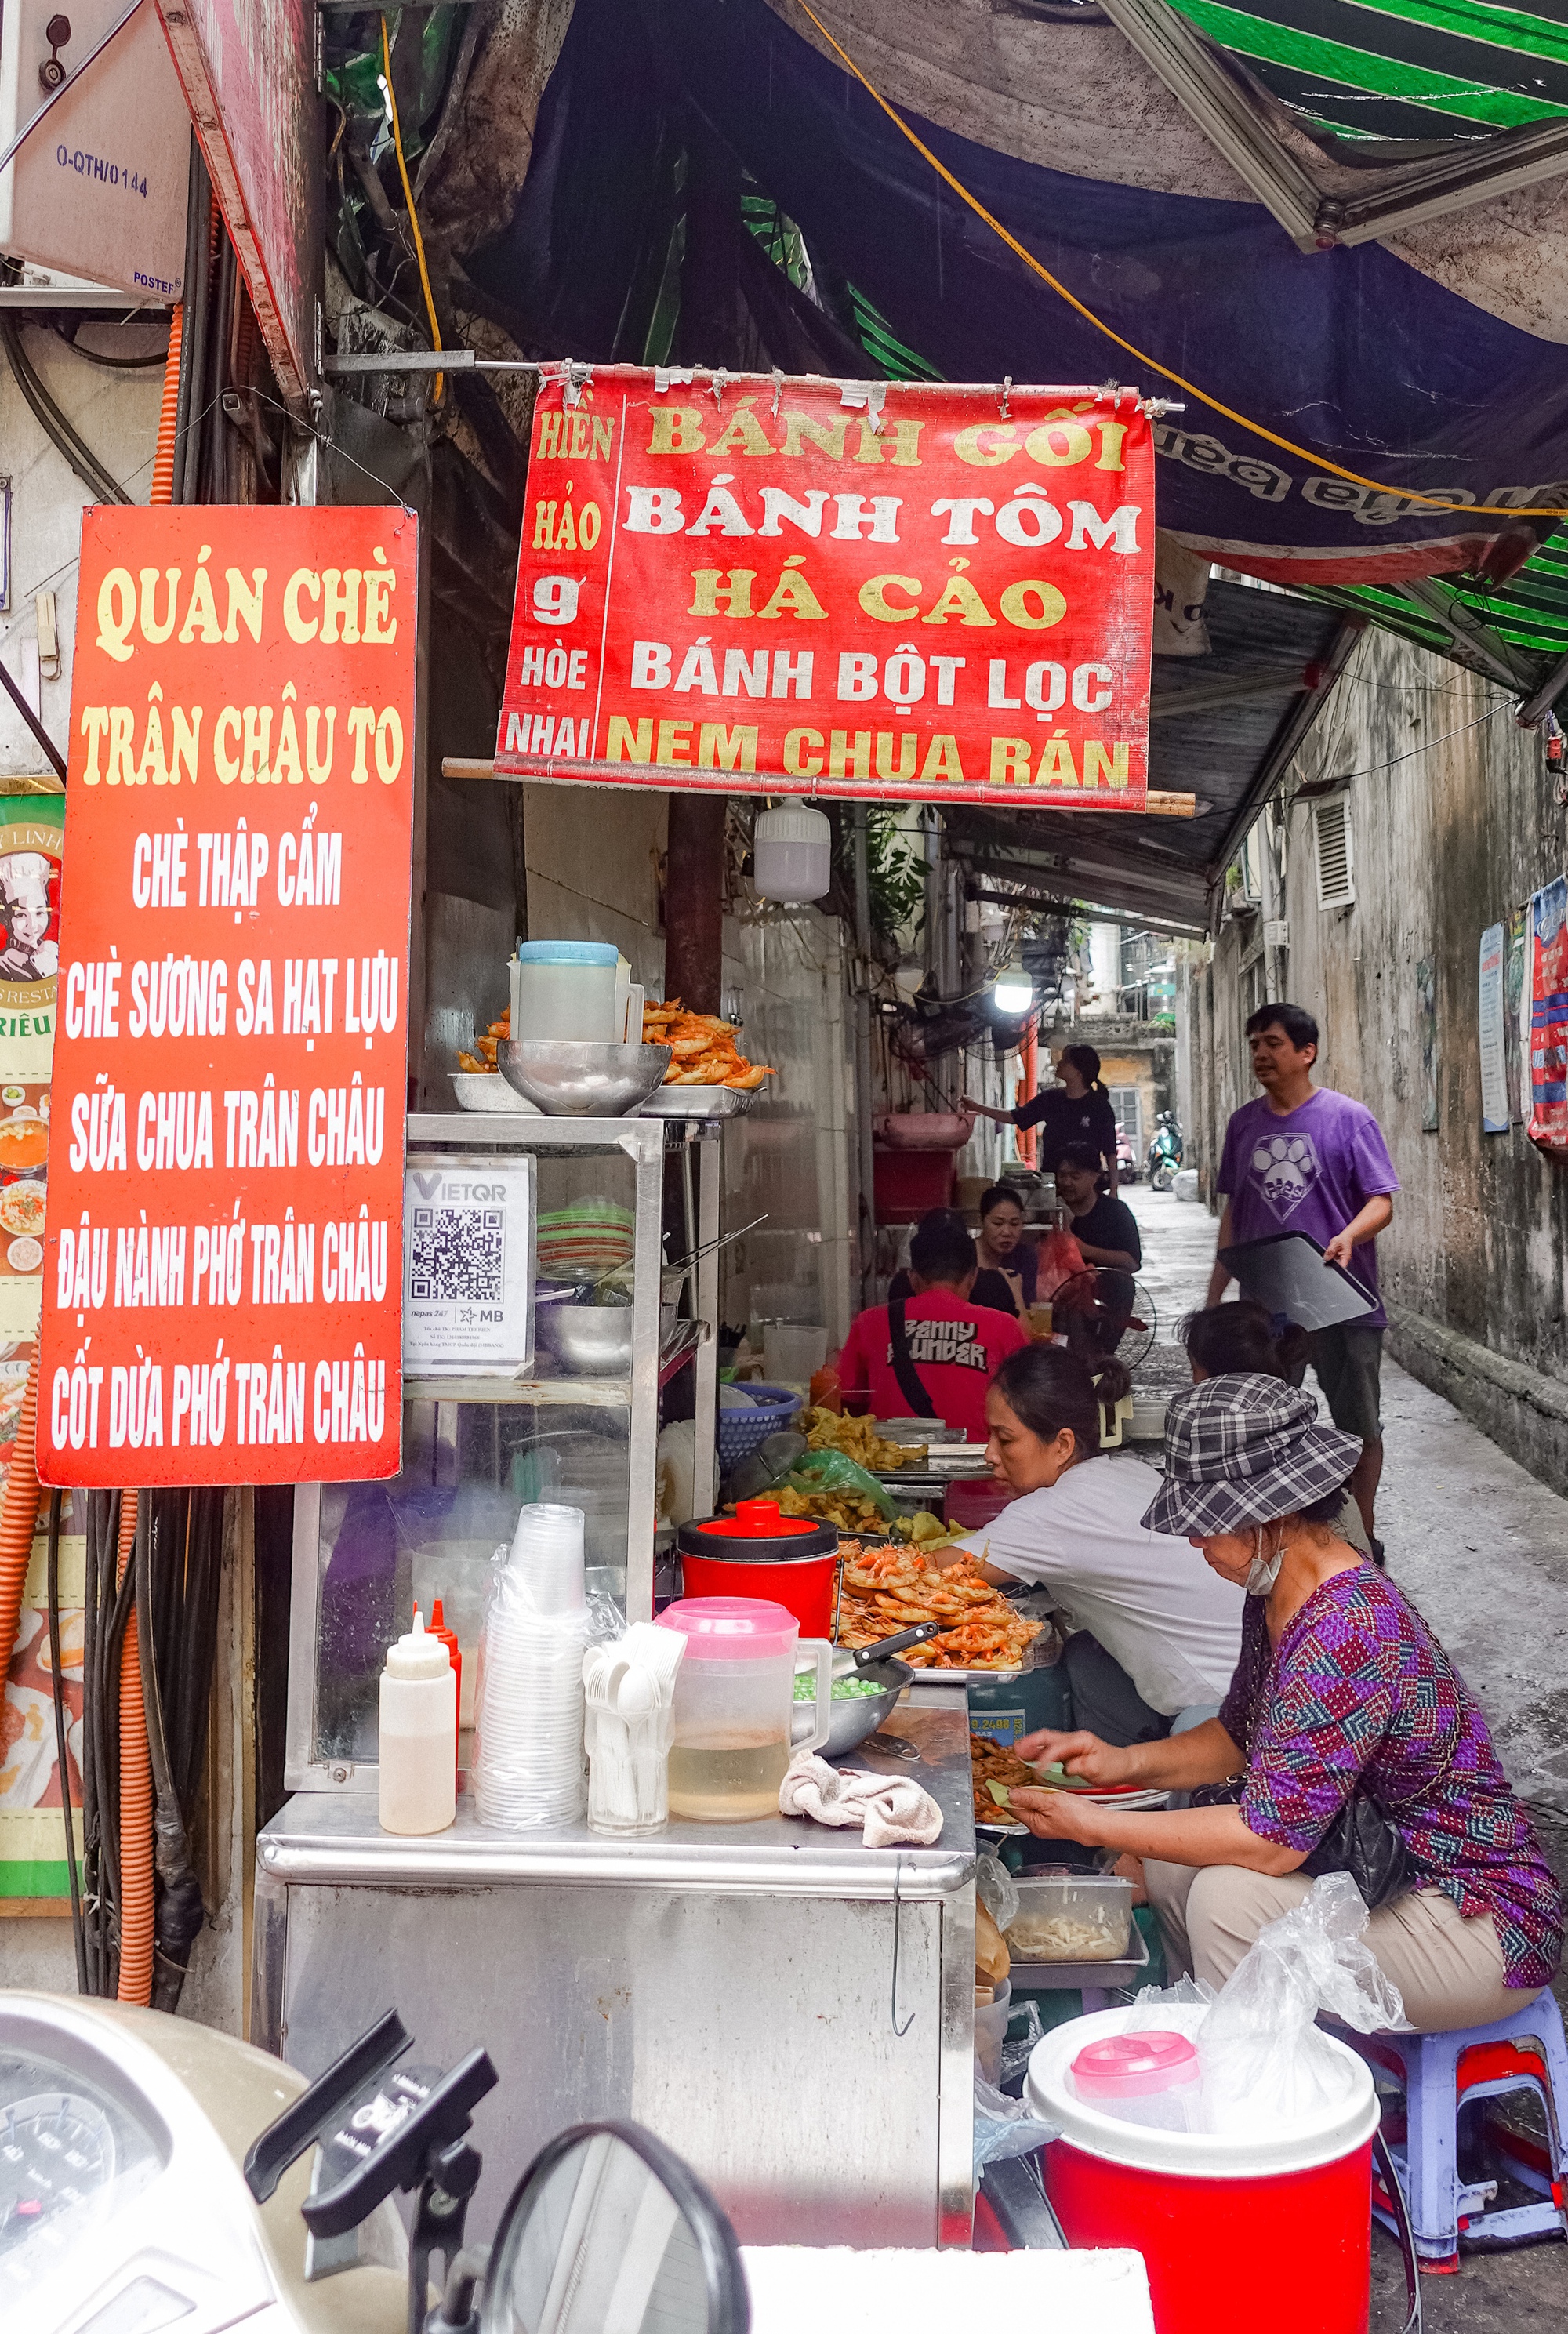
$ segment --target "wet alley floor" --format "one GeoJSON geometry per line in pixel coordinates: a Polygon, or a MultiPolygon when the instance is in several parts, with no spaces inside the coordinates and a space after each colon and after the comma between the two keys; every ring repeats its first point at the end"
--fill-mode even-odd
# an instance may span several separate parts
{"type": "MultiPolygon", "coordinates": [[[[1531,1808],[1547,1855],[1559,1873],[1568,1877],[1568,1503],[1516,1465],[1449,1403],[1386,1357],[1383,1369],[1385,1466],[1377,1514],[1390,1567],[1458,1664],[1481,1704],[1513,1786],[1531,1808]]],[[[1427,2334],[1557,2334],[1568,2320],[1568,2246],[1548,2244],[1467,2256],[1457,2278],[1422,2278],[1427,2334]]],[[[1144,1243],[1143,1285],[1154,1303],[1161,1346],[1174,1339],[1181,1316],[1204,1302],[1217,1226],[1202,1207],[1138,1185],[1124,1193],[1139,1218],[1144,1243]]],[[[1374,2334],[1401,2327],[1404,2315],[1400,2259],[1391,2239],[1374,2238],[1374,2334]]],[[[1150,1374],[1174,1385],[1186,1380],[1174,1355],[1156,1354],[1150,1374]]],[[[1558,1979],[1558,1999],[1568,2004],[1568,1984],[1558,1979]]]]}

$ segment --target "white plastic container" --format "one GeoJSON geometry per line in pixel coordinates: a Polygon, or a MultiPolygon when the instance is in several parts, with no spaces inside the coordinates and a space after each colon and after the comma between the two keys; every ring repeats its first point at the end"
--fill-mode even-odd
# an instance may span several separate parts
{"type": "Polygon", "coordinates": [[[993,1989],[993,2000],[988,2005],[976,2000],[975,2011],[975,2053],[976,2064],[986,2081],[995,2088],[1000,2087],[1002,2051],[1011,2015],[1012,1990],[1010,1977],[993,1989]]]}
{"type": "Polygon", "coordinates": [[[569,940],[542,940],[519,943],[512,966],[511,1032],[514,1040],[609,1043],[620,1038],[614,1015],[622,959],[614,944],[569,940]]]}
{"type": "Polygon", "coordinates": [[[447,1645],[427,1631],[418,1612],[412,1631],[390,1644],[380,1686],[379,1758],[379,1818],[382,1829],[405,1837],[435,1834],[452,1825],[456,1810],[457,1681],[447,1645]]]}
{"type": "Polygon", "coordinates": [[[764,1326],[764,1365],[765,1381],[793,1388],[806,1386],[815,1372],[822,1367],[826,1357],[828,1335],[826,1327],[784,1321],[768,1321],[764,1326]]]}
{"type": "Polygon", "coordinates": [[[756,818],[754,829],[754,887],[760,897],[785,902],[803,903],[823,896],[831,887],[832,826],[826,816],[807,805],[764,811],[756,818]]]}

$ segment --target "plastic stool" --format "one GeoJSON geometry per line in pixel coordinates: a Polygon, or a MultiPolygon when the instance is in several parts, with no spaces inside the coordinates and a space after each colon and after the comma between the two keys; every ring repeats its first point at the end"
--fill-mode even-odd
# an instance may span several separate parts
{"type": "MultiPolygon", "coordinates": [[[[1457,2272],[1459,2234],[1510,2244],[1568,2230],[1563,2190],[1568,2173],[1563,2122],[1568,2117],[1568,2049],[1561,2011],[1549,1990],[1510,2018],[1490,2025],[1435,2034],[1359,2033],[1335,2029],[1372,2067],[1395,2076],[1406,2096],[1406,2136],[1402,2146],[1391,2140],[1390,2149],[1402,2182],[1421,2266],[1431,2274],[1457,2272]],[[1547,2126],[1546,2147],[1516,2137],[1509,2149],[1511,2173],[1543,2201],[1508,2210],[1489,2210],[1496,2183],[1461,2185],[1457,2166],[1457,2117],[1461,2104],[1528,2088],[1542,2100],[1547,2126]]],[[[1374,2188],[1374,2213],[1391,2231],[1395,2224],[1374,2188]]]]}

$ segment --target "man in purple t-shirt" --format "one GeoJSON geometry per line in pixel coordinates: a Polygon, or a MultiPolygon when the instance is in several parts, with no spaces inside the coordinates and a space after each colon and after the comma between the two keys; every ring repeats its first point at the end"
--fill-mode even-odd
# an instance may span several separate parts
{"type": "MultiPolygon", "coordinates": [[[[1319,1243],[1329,1260],[1351,1271],[1375,1299],[1372,1314],[1310,1335],[1310,1357],[1337,1427],[1361,1439],[1362,1452],[1350,1482],[1378,1562],[1382,1550],[1374,1532],[1374,1502],[1382,1463],[1380,1394],[1380,1353],[1387,1317],[1378,1295],[1375,1237],[1392,1219],[1391,1195],[1400,1188],[1380,1126],[1365,1105],[1335,1091],[1314,1086],[1310,1074],[1317,1055],[1318,1024],[1303,1008],[1282,1002],[1261,1007],[1246,1023],[1253,1073],[1263,1096],[1231,1114],[1217,1184],[1225,1201],[1217,1243],[1219,1249],[1288,1230],[1303,1232],[1319,1243]]],[[[1207,1301],[1217,1304],[1233,1275],[1217,1260],[1207,1301]]]]}

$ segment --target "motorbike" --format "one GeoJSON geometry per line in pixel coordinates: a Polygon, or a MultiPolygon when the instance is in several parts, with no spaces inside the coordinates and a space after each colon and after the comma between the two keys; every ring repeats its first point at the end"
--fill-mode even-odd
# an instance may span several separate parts
{"type": "Polygon", "coordinates": [[[731,2223],[692,2169],[643,2127],[627,2122],[586,2122],[551,2138],[513,2189],[489,2246],[465,2242],[465,2222],[483,2163],[469,2136],[473,2109],[500,2079],[486,2050],[475,2048],[450,2070],[406,2061],[411,2037],[390,2010],[314,2082],[228,2036],[160,2012],[16,1991],[0,1993],[0,2320],[9,2334],[216,2334],[243,2321],[245,2334],[514,2334],[522,2327],[563,2334],[747,2334],[750,2308],[731,2223]]]}
{"type": "Polygon", "coordinates": [[[1139,1172],[1138,1163],[1129,1137],[1124,1129],[1118,1127],[1116,1149],[1118,1181],[1125,1183],[1137,1181],[1139,1172]]]}
{"type": "Polygon", "coordinates": [[[1177,1172],[1185,1162],[1182,1135],[1174,1113],[1166,1111],[1158,1114],[1155,1133],[1148,1148],[1147,1171],[1151,1186],[1157,1191],[1167,1191],[1170,1189],[1177,1172]]]}

